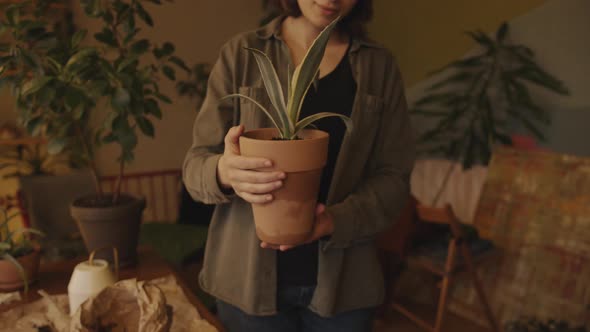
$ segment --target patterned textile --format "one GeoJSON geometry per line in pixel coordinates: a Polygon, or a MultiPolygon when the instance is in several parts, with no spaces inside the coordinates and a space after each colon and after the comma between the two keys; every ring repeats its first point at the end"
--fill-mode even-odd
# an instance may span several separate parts
{"type": "MultiPolygon", "coordinates": [[[[590,328],[590,159],[546,152],[535,152],[501,148],[494,153],[474,220],[474,224],[482,237],[491,240],[506,252],[500,264],[484,266],[478,271],[492,306],[499,320],[505,322],[524,316],[535,316],[542,319],[563,319],[575,325],[584,324],[590,328]]],[[[483,322],[483,315],[478,311],[480,307],[470,280],[461,277],[456,283],[450,310],[483,322]]]]}

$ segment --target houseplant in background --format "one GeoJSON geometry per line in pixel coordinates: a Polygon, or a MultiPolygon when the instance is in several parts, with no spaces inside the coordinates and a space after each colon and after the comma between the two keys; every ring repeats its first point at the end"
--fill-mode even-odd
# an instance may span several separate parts
{"type": "MultiPolygon", "coordinates": [[[[550,121],[550,114],[533,100],[530,91],[530,85],[564,95],[569,93],[563,83],[544,70],[536,63],[533,51],[526,46],[510,42],[508,38],[509,28],[508,23],[503,23],[496,32],[495,39],[480,31],[468,32],[469,36],[480,46],[481,50],[476,54],[450,63],[435,73],[447,74],[428,88],[425,95],[415,102],[412,111],[413,115],[434,119],[434,126],[422,134],[418,141],[424,152],[431,156],[442,156],[460,164],[467,170],[475,164],[488,164],[495,144],[512,145],[511,131],[516,125],[521,126],[540,140],[545,140],[540,125],[548,125],[550,121]]],[[[438,191],[430,205],[435,207],[455,165],[451,164],[438,191]]]]}
{"type": "Polygon", "coordinates": [[[24,286],[25,292],[27,294],[29,284],[36,279],[38,269],[40,260],[40,249],[29,239],[28,234],[44,236],[39,230],[28,228],[10,229],[9,224],[16,214],[8,215],[9,204],[5,204],[8,208],[0,207],[0,290],[7,290],[16,289],[24,286]]]}
{"type": "Polygon", "coordinates": [[[257,234],[260,239],[271,244],[296,244],[306,239],[312,229],[321,173],[327,157],[328,134],[319,130],[305,129],[314,122],[325,117],[336,116],[343,119],[349,132],[352,124],[349,118],[339,114],[326,112],[317,113],[300,120],[300,113],[305,95],[319,73],[319,67],[331,32],[338,22],[337,18],[325,28],[316,38],[299,65],[295,69],[292,77],[288,78],[286,102],[281,83],[270,59],[262,52],[255,49],[247,48],[253,55],[257,61],[266,90],[275,111],[267,110],[257,101],[243,94],[230,94],[222,99],[240,97],[252,103],[265,113],[275,127],[250,130],[244,133],[239,140],[240,154],[246,156],[264,157],[273,161],[273,169],[282,170],[288,174],[282,188],[274,192],[274,201],[264,204],[252,204],[257,234]]]}
{"type": "Polygon", "coordinates": [[[189,71],[183,60],[174,55],[174,45],[167,42],[159,46],[148,39],[141,38],[139,22],[152,28],[154,23],[145,5],[161,5],[161,1],[116,0],[112,1],[82,0],[81,4],[87,16],[97,21],[102,27],[93,37],[99,45],[87,43],[86,29],[76,29],[66,38],[54,32],[38,10],[39,6],[58,1],[27,1],[7,7],[2,24],[3,30],[10,32],[14,42],[2,48],[0,57],[1,79],[11,86],[16,99],[20,118],[30,135],[47,137],[49,153],[69,152],[73,163],[88,166],[93,176],[96,194],[78,199],[73,203],[72,212],[81,229],[88,250],[104,246],[114,246],[119,249],[122,265],[132,263],[136,257],[137,234],[145,199],[121,193],[121,180],[127,163],[133,161],[139,134],[154,137],[155,131],[151,120],[162,118],[159,102],[171,103],[170,98],[160,92],[161,77],[176,80],[176,67],[189,71]],[[96,148],[111,143],[120,147],[118,180],[112,193],[102,193],[94,155],[96,148]]]}

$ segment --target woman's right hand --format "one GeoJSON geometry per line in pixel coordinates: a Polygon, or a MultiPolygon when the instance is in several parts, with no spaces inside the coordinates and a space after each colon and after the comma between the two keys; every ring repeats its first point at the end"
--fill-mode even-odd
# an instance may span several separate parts
{"type": "Polygon", "coordinates": [[[239,139],[245,128],[241,125],[230,128],[224,139],[225,143],[225,150],[218,162],[217,169],[217,178],[221,187],[225,189],[233,189],[236,194],[251,203],[266,203],[272,201],[273,197],[271,192],[281,187],[286,176],[284,172],[280,171],[260,171],[260,169],[272,166],[272,161],[265,158],[240,156],[239,139]]]}

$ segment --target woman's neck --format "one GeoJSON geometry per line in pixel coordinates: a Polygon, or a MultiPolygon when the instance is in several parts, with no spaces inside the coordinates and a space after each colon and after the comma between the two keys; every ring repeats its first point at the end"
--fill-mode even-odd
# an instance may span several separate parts
{"type": "MultiPolygon", "coordinates": [[[[297,43],[300,48],[308,49],[313,43],[313,42],[323,29],[314,25],[310,22],[302,15],[298,17],[286,17],[282,26],[282,33],[288,36],[291,41],[297,43]]],[[[349,42],[345,33],[336,28],[332,33],[328,42],[328,47],[332,45],[336,45],[349,42]]]]}

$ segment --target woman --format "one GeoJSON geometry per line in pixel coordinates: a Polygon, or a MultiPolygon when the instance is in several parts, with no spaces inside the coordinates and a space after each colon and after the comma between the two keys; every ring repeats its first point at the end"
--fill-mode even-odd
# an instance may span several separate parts
{"type": "Polygon", "coordinates": [[[202,288],[217,298],[219,317],[230,332],[237,331],[370,331],[374,309],[383,300],[383,280],[376,254],[374,239],[377,233],[389,227],[401,210],[409,194],[409,176],[413,163],[412,138],[401,79],[397,66],[388,51],[364,38],[363,25],[371,16],[371,0],[280,0],[284,14],[259,30],[239,35],[225,44],[211,74],[206,99],[195,122],[193,144],[186,157],[184,165],[184,181],[193,199],[217,205],[210,227],[203,268],[199,278],[202,288]],[[339,15],[343,18],[330,37],[320,68],[318,89],[311,89],[305,99],[301,117],[325,110],[352,116],[354,131],[348,136],[340,119],[334,118],[323,119],[316,125],[330,134],[329,155],[322,179],[314,230],[306,243],[298,246],[274,246],[260,242],[256,236],[250,203],[263,203],[273,199],[272,192],[280,188],[286,175],[282,172],[261,172],[256,170],[270,165],[273,161],[240,156],[238,139],[244,130],[269,125],[265,115],[248,102],[219,102],[220,98],[235,92],[246,94],[269,106],[255,59],[243,47],[260,49],[270,57],[282,82],[286,82],[289,68],[294,69],[321,30],[339,15]]]}

